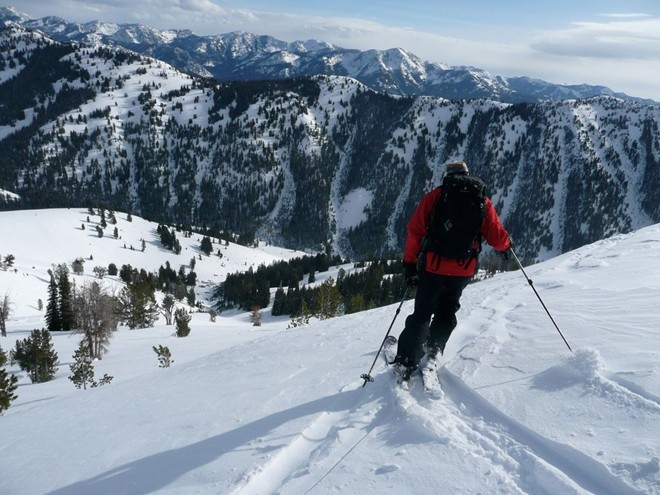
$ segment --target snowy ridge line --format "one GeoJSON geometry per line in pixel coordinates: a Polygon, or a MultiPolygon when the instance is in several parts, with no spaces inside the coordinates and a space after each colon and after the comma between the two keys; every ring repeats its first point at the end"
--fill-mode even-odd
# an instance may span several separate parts
{"type": "Polygon", "coordinates": [[[600,462],[572,447],[546,438],[508,416],[465,384],[462,380],[445,368],[441,368],[440,375],[446,397],[463,411],[466,419],[471,421],[479,417],[484,421],[484,427],[492,431],[498,436],[507,438],[512,444],[506,449],[510,455],[522,463],[529,463],[529,455],[533,456],[555,468],[575,483],[584,489],[600,495],[640,495],[644,493],[634,489],[615,476],[600,462]]]}

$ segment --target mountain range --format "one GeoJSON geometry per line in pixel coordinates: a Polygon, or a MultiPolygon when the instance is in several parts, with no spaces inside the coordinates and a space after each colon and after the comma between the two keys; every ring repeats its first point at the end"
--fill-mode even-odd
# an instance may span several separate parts
{"type": "Polygon", "coordinates": [[[473,173],[487,181],[491,198],[524,258],[544,259],[620,232],[628,232],[660,221],[660,106],[608,96],[537,103],[507,103],[490,100],[448,100],[440,97],[392,95],[376,91],[351,77],[324,75],[264,81],[217,81],[185,74],[165,62],[114,46],[64,43],[15,23],[0,32],[0,188],[12,194],[0,195],[2,208],[105,206],[162,222],[212,226],[297,249],[331,250],[353,260],[401,252],[407,222],[420,196],[441,182],[447,160],[465,158],[473,173]]]}
{"type": "Polygon", "coordinates": [[[213,78],[220,81],[248,81],[270,79],[281,79],[322,74],[343,76],[354,78],[374,90],[390,94],[438,96],[449,99],[470,99],[485,98],[509,103],[553,101],[606,95],[650,103],[654,102],[614,92],[607,87],[590,85],[561,85],[523,76],[517,77],[495,76],[480,68],[461,66],[451,66],[425,61],[401,48],[363,51],[343,48],[318,40],[287,42],[268,36],[242,32],[235,32],[206,36],[195,35],[191,30],[159,30],[143,24],[118,24],[95,21],[84,23],[69,22],[56,16],[34,19],[12,8],[0,8],[0,23],[14,22],[28,29],[41,32],[60,42],[75,42],[90,46],[102,45],[122,47],[166,62],[183,72],[201,77],[213,78]]]}

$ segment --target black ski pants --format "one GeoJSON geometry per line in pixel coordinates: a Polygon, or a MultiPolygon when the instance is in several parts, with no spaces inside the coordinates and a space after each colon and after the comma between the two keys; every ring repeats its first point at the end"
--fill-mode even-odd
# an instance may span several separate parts
{"type": "Polygon", "coordinates": [[[397,356],[411,365],[417,366],[424,354],[424,344],[437,347],[443,351],[450,336],[457,324],[456,313],[460,308],[459,301],[463,291],[470,281],[472,277],[463,277],[432,274],[425,272],[420,274],[414,306],[414,312],[407,317],[404,328],[399,337],[397,356]]]}

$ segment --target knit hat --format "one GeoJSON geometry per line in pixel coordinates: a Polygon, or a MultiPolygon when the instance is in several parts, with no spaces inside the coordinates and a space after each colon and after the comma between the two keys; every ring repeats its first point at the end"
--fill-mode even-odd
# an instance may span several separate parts
{"type": "Polygon", "coordinates": [[[462,173],[466,174],[470,172],[465,161],[460,161],[458,162],[451,162],[446,165],[446,174],[462,173]]]}

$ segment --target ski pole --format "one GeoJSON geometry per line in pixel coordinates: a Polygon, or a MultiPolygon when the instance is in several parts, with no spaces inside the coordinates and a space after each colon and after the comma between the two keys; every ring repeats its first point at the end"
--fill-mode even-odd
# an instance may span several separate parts
{"type": "Polygon", "coordinates": [[[401,301],[395,313],[394,317],[380,346],[368,373],[360,375],[362,379],[364,379],[363,387],[369,382],[373,382],[374,378],[370,375],[375,365],[385,343],[390,333],[395,321],[401,310],[401,308],[408,294],[409,287],[407,286],[401,301]]]}
{"type": "Polygon", "coordinates": [[[572,353],[572,349],[559,328],[557,324],[544,303],[533,284],[533,281],[529,278],[522,265],[518,257],[511,246],[509,249],[511,252],[516,262],[520,268],[523,274],[527,280],[530,286],[536,295],[544,309],[568,348],[572,353]]]}

